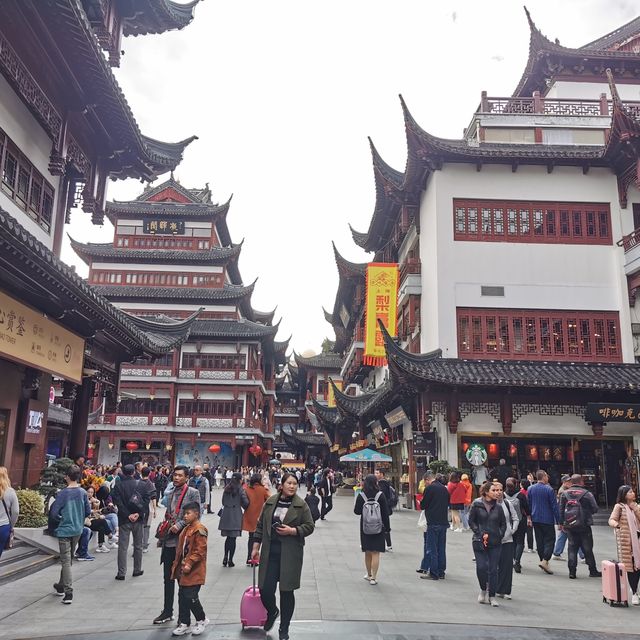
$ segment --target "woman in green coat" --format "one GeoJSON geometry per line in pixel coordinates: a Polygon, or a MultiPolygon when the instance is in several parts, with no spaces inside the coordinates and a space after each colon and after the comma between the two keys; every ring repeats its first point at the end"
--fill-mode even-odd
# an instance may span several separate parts
{"type": "Polygon", "coordinates": [[[259,570],[259,587],[262,601],[267,611],[268,617],[263,629],[270,631],[280,613],[276,605],[275,590],[278,582],[280,589],[280,604],[282,612],[279,634],[280,640],[289,640],[288,628],[295,606],[294,590],[299,589],[303,560],[305,538],[314,531],[315,525],[308,506],[304,500],[297,495],[298,483],[296,476],[290,473],[285,473],[282,478],[280,491],[265,502],[254,536],[252,558],[255,562],[262,555],[259,570]]]}

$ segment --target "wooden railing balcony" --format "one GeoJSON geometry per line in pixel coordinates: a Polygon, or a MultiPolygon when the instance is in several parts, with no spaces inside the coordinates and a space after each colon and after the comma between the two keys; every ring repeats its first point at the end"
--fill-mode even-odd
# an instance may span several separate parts
{"type": "MultiPolygon", "coordinates": [[[[574,116],[579,117],[610,116],[612,112],[612,104],[603,93],[599,99],[578,99],[544,98],[536,91],[532,97],[493,97],[487,96],[486,92],[482,92],[481,101],[476,113],[480,114],[503,115],[526,115],[541,114],[553,116],[574,116]]],[[[624,106],[636,117],[640,117],[640,101],[625,101],[624,106]]]]}
{"type": "Polygon", "coordinates": [[[140,426],[153,425],[160,426],[169,424],[169,416],[155,413],[136,414],[122,413],[106,413],[99,417],[99,423],[104,424],[123,426],[140,426]]]}
{"type": "Polygon", "coordinates": [[[173,377],[176,373],[175,369],[170,365],[140,364],[121,364],[121,373],[123,376],[140,377],[173,377]]]}
{"type": "Polygon", "coordinates": [[[404,281],[408,275],[413,274],[421,275],[421,261],[417,258],[408,258],[400,268],[400,284],[404,281]]]}
{"type": "Polygon", "coordinates": [[[197,367],[193,368],[180,368],[178,372],[178,378],[183,379],[197,379],[220,380],[254,380],[259,381],[263,379],[263,375],[261,370],[232,369],[211,369],[197,367]]]}
{"type": "Polygon", "coordinates": [[[622,239],[617,242],[617,245],[623,247],[625,253],[636,247],[640,242],[640,228],[637,228],[629,234],[624,236],[622,239]]]}

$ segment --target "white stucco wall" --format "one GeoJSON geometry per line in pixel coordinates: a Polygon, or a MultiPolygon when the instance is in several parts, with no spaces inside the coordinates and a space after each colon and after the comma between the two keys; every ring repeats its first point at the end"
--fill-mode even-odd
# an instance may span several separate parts
{"type": "Polygon", "coordinates": [[[34,221],[0,189],[0,206],[17,220],[24,227],[51,250],[53,242],[55,209],[58,193],[60,178],[49,174],[48,165],[52,142],[42,128],[4,78],[0,75],[0,127],[52,186],[55,192],[51,228],[49,233],[34,221]]]}
{"type": "MultiPolygon", "coordinates": [[[[591,82],[574,82],[563,80],[554,82],[547,93],[545,97],[568,99],[572,98],[589,99],[599,99],[601,93],[606,93],[610,98],[610,90],[605,78],[603,76],[603,81],[599,83],[591,82]]],[[[622,79],[615,78],[618,92],[622,100],[635,101],[640,101],[640,85],[634,84],[624,84],[622,79]]]]}
{"type": "Polygon", "coordinates": [[[432,175],[421,204],[422,310],[421,351],[426,352],[442,347],[444,357],[457,357],[456,307],[473,307],[519,309],[609,310],[619,312],[624,362],[634,362],[626,281],[623,268],[624,253],[615,243],[622,235],[621,217],[615,176],[607,169],[593,169],[585,176],[579,167],[557,167],[550,175],[545,167],[523,166],[515,173],[506,165],[485,165],[479,173],[474,165],[448,164],[432,175]],[[612,244],[607,246],[494,242],[454,241],[453,198],[575,202],[609,202],[611,209],[612,244]],[[481,285],[504,286],[504,297],[484,297],[479,294],[481,285]]]}

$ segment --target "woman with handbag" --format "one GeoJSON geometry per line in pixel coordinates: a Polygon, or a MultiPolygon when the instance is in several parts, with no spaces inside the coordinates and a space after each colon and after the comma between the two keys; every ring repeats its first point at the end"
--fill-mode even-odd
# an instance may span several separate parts
{"type": "Polygon", "coordinates": [[[297,495],[298,481],[295,475],[287,472],[283,474],[282,481],[279,492],[271,496],[265,503],[254,534],[253,561],[260,561],[258,586],[260,590],[261,599],[268,616],[264,626],[264,631],[269,631],[281,613],[279,640],[289,640],[289,624],[295,609],[295,600],[294,591],[299,589],[304,553],[305,538],[313,533],[315,525],[308,506],[302,498],[297,495]],[[279,584],[281,611],[276,606],[275,591],[279,584]]]}
{"type": "Polygon", "coordinates": [[[13,535],[13,529],[18,519],[19,513],[19,505],[16,492],[11,486],[7,468],[0,465],[0,558],[4,550],[12,547],[13,535]]]}
{"type": "Polygon", "coordinates": [[[224,487],[222,498],[222,506],[218,528],[225,539],[223,566],[228,567],[235,567],[233,560],[236,548],[236,538],[242,536],[242,526],[243,510],[249,506],[249,500],[243,487],[241,486],[242,474],[238,472],[233,472],[228,484],[224,487]]]}
{"type": "Polygon", "coordinates": [[[476,571],[481,591],[478,597],[478,603],[485,603],[495,607],[499,606],[495,598],[498,579],[498,571],[503,537],[506,531],[507,523],[502,507],[498,504],[496,490],[489,480],[480,486],[480,497],[473,502],[469,516],[469,524],[473,533],[472,544],[476,562],[476,571]]]}
{"type": "Polygon", "coordinates": [[[632,593],[632,605],[640,606],[640,597],[637,592],[640,580],[640,507],[636,501],[636,494],[630,485],[623,485],[618,489],[617,499],[608,522],[609,526],[615,529],[619,562],[623,563],[626,571],[628,580],[632,593]]]}

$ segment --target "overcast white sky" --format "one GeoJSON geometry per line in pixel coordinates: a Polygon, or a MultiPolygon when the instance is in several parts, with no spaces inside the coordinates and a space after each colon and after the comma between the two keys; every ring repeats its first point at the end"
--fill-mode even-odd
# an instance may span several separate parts
{"type": "MultiPolygon", "coordinates": [[[[293,334],[291,345],[296,351],[319,350],[323,337],[334,334],[322,316],[322,305],[332,311],[338,278],[330,241],[349,259],[364,263],[370,257],[353,244],[347,224],[366,232],[373,211],[375,191],[367,136],[371,136],[384,159],[395,168],[404,170],[406,150],[399,92],[422,127],[438,136],[460,137],[485,89],[493,96],[510,95],[526,64],[529,40],[528,25],[520,2],[509,0],[436,0],[206,0],[197,6],[195,20],[182,31],[125,39],[121,69],[115,71],[144,134],[167,141],[177,141],[196,133],[200,138],[189,147],[175,175],[185,187],[198,187],[209,181],[215,200],[222,202],[234,194],[228,221],[234,242],[246,238],[239,263],[245,284],[259,277],[253,297],[253,307],[267,311],[278,305],[276,318],[283,317],[278,340],[293,334]]],[[[529,0],[527,5],[542,32],[566,46],[580,46],[634,18],[639,10],[636,0],[529,0]]],[[[87,213],[75,212],[68,232],[81,241],[108,242],[114,230],[107,221],[103,228],[92,227],[87,213]]],[[[139,195],[143,185],[132,180],[109,184],[109,198],[123,200],[139,195]]],[[[66,238],[62,257],[86,277],[87,268],[70,250],[66,238]]]]}

